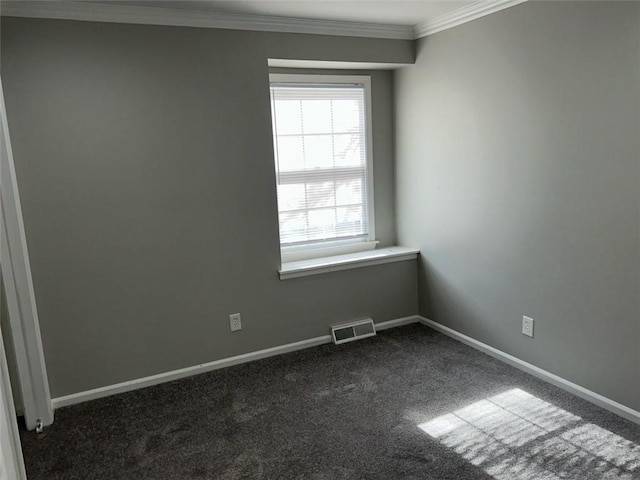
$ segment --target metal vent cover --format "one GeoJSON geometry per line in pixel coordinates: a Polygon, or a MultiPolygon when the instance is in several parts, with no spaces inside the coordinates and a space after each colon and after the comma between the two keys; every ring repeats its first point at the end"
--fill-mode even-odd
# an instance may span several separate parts
{"type": "Polygon", "coordinates": [[[337,325],[331,326],[332,336],[334,344],[340,344],[368,337],[375,336],[376,334],[375,326],[371,317],[364,319],[337,325]]]}

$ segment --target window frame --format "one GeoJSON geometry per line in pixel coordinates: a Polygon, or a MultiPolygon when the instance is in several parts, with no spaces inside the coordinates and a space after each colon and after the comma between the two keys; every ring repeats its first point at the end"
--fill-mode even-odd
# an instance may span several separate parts
{"type": "MultiPolygon", "coordinates": [[[[375,241],[375,226],[373,156],[372,110],[371,75],[310,74],[302,73],[269,73],[269,89],[275,84],[324,85],[362,85],[364,93],[365,140],[365,172],[368,232],[365,237],[357,239],[332,239],[287,246],[283,246],[280,241],[281,261],[283,263],[364,251],[373,250],[378,242],[375,241]]],[[[280,234],[280,225],[279,221],[280,211],[278,205],[278,230],[280,234]]],[[[276,134],[272,127],[272,137],[275,141],[276,134]]],[[[275,144],[274,146],[273,162],[275,167],[275,144]]],[[[269,97],[271,107],[273,101],[270,93],[269,97]]]]}

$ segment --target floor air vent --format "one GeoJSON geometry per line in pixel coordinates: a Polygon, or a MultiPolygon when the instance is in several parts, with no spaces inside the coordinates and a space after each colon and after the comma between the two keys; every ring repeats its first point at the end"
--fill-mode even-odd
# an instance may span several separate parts
{"type": "Polygon", "coordinates": [[[372,318],[365,319],[338,325],[331,326],[333,340],[335,344],[340,344],[376,335],[375,327],[372,318]]]}

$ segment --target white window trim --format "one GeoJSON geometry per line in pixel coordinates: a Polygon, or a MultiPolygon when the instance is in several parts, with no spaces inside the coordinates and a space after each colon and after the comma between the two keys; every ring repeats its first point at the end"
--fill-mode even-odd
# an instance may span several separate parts
{"type": "Polygon", "coordinates": [[[353,240],[331,240],[315,243],[281,247],[281,263],[285,263],[309,259],[373,250],[377,243],[375,239],[375,228],[373,160],[372,114],[371,78],[367,75],[329,75],[307,74],[269,74],[270,84],[317,84],[321,85],[332,84],[356,84],[364,86],[365,110],[365,124],[366,131],[365,140],[367,187],[368,233],[367,237],[353,240]]]}

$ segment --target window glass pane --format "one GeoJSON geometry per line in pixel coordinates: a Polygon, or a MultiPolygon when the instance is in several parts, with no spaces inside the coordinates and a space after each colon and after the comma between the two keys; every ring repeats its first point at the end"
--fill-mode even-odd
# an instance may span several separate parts
{"type": "Polygon", "coordinates": [[[308,213],[311,239],[317,240],[330,238],[334,238],[336,235],[336,218],[335,209],[331,208],[332,209],[310,210],[308,213]]]}
{"type": "Polygon", "coordinates": [[[336,166],[355,166],[364,165],[365,161],[363,148],[363,135],[359,134],[346,134],[344,135],[334,135],[334,140],[335,162],[336,166]]]}
{"type": "Polygon", "coordinates": [[[310,183],[306,185],[307,195],[307,208],[316,208],[330,206],[335,206],[335,186],[333,180],[320,183],[310,183]]]}
{"type": "Polygon", "coordinates": [[[275,84],[271,89],[280,230],[280,240],[283,245],[349,238],[366,237],[368,233],[367,216],[367,177],[364,87],[351,85],[329,84],[325,85],[285,84],[275,84]]]}
{"type": "Polygon", "coordinates": [[[281,212],[285,211],[306,209],[306,199],[305,184],[282,184],[277,187],[279,209],[281,212]]]}
{"type": "Polygon", "coordinates": [[[363,233],[363,224],[362,220],[363,216],[363,210],[361,206],[353,206],[349,207],[340,207],[336,209],[337,220],[340,225],[340,228],[355,232],[355,234],[363,233]]]}
{"type": "Polygon", "coordinates": [[[304,143],[305,168],[330,168],[334,166],[333,139],[331,135],[319,135],[315,136],[304,136],[304,143]]]}
{"type": "Polygon", "coordinates": [[[275,104],[276,120],[275,124],[279,135],[294,134],[298,134],[302,133],[301,116],[301,110],[300,101],[294,100],[276,100],[275,104]]]}
{"type": "Polygon", "coordinates": [[[300,170],[304,162],[303,138],[300,136],[280,136],[275,139],[275,143],[277,147],[276,154],[276,170],[282,172],[300,170]]]}
{"type": "Polygon", "coordinates": [[[289,243],[305,241],[308,239],[307,232],[307,217],[306,212],[290,212],[292,213],[281,212],[279,216],[281,239],[281,243],[289,243]]]}
{"type": "Polygon", "coordinates": [[[331,132],[331,127],[332,123],[331,116],[331,102],[326,100],[307,100],[301,102],[302,106],[302,113],[303,133],[308,134],[331,132]]]}
{"type": "Polygon", "coordinates": [[[356,100],[335,100],[332,102],[333,106],[333,124],[334,132],[339,133],[354,132],[363,129],[363,113],[360,107],[360,101],[356,100]]]}
{"type": "Polygon", "coordinates": [[[353,180],[342,180],[336,183],[336,205],[344,205],[363,204],[363,195],[364,191],[361,179],[357,179],[353,180]]]}

